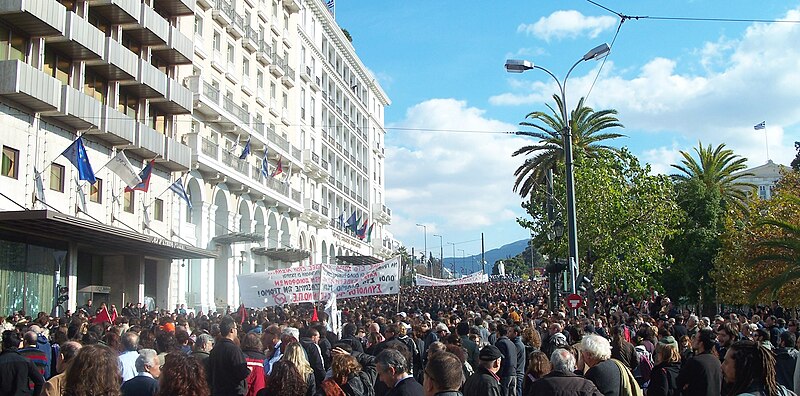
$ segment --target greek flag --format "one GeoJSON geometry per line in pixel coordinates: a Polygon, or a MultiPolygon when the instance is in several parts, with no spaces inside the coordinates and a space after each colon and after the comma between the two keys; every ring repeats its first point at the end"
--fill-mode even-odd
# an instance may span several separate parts
{"type": "Polygon", "coordinates": [[[175,193],[180,197],[186,202],[189,209],[193,207],[190,199],[182,183],[182,178],[179,178],[168,188],[175,193]]]}
{"type": "Polygon", "coordinates": [[[754,130],[764,130],[766,127],[766,122],[764,121],[760,122],[762,123],[757,124],[754,126],[754,130]]]}

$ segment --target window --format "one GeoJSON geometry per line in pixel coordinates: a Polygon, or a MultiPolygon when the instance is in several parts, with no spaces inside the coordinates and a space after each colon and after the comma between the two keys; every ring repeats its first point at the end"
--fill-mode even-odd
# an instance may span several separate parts
{"type": "Polygon", "coordinates": [[[102,204],[102,189],[103,183],[102,179],[97,178],[95,183],[90,186],[90,201],[95,203],[102,204]]]}
{"type": "Polygon", "coordinates": [[[250,73],[250,63],[248,59],[247,58],[243,58],[243,72],[244,78],[245,78],[249,79],[250,73]]]}
{"type": "Polygon", "coordinates": [[[150,109],[150,127],[163,134],[166,134],[166,121],[167,115],[163,112],[151,106],[150,109]]]}
{"type": "Polygon", "coordinates": [[[163,221],[163,200],[156,198],[153,204],[153,218],[157,221],[163,221]]]}
{"type": "Polygon", "coordinates": [[[288,95],[285,93],[283,93],[282,98],[282,103],[283,109],[287,109],[288,107],[288,95]]]}
{"type": "Polygon", "coordinates": [[[65,166],[53,163],[50,168],[50,173],[49,186],[51,190],[60,192],[64,192],[64,190],[65,166]]]}
{"type": "Polygon", "coordinates": [[[2,160],[2,175],[8,177],[16,179],[18,178],[18,169],[19,151],[9,147],[3,145],[2,160]]]}
{"type": "Polygon", "coordinates": [[[221,36],[220,32],[215,30],[213,36],[213,48],[215,52],[221,52],[221,36]]]}
{"type": "MultiPolygon", "coordinates": [[[[264,86],[264,78],[263,72],[259,70],[258,72],[257,70],[257,86],[259,90],[259,91],[263,90],[264,86]]],[[[262,92],[259,92],[260,95],[262,92]]]]}
{"type": "Polygon", "coordinates": [[[305,120],[305,101],[306,93],[304,88],[301,88],[300,103],[300,107],[301,119],[305,120]]]}
{"type": "Polygon", "coordinates": [[[43,66],[43,70],[46,74],[59,80],[64,85],[69,85],[70,80],[72,60],[48,48],[45,49],[43,66]]]}
{"type": "Polygon", "coordinates": [[[235,48],[233,44],[229,43],[227,49],[227,60],[229,64],[233,64],[235,61],[235,48]]]}
{"type": "Polygon", "coordinates": [[[134,191],[132,190],[130,191],[125,191],[123,195],[124,198],[123,203],[123,210],[126,212],[130,213],[134,213],[134,191]]]}
{"type": "Polygon", "coordinates": [[[276,100],[276,87],[274,82],[270,82],[270,99],[274,100],[275,98],[276,100]]]}
{"type": "Polygon", "coordinates": [[[108,82],[98,75],[91,71],[88,68],[85,72],[85,78],[84,93],[89,96],[95,98],[99,103],[106,104],[106,95],[108,84],[108,82]]]}
{"type": "Polygon", "coordinates": [[[119,97],[118,110],[123,113],[133,118],[137,118],[137,113],[139,106],[139,98],[129,93],[124,87],[120,87],[119,93],[119,97]]]}
{"type": "Polygon", "coordinates": [[[203,18],[199,14],[195,14],[194,32],[196,36],[201,37],[202,37],[203,31],[203,18]]]}

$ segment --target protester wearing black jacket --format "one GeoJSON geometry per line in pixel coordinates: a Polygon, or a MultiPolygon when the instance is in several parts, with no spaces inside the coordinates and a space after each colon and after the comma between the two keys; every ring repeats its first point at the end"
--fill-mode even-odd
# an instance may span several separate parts
{"type": "Polygon", "coordinates": [[[220,337],[212,350],[208,359],[209,375],[209,384],[212,396],[246,395],[246,379],[250,373],[243,352],[233,341],[237,338],[238,331],[232,317],[226,316],[220,321],[220,337]]]}
{"type": "Polygon", "coordinates": [[[23,395],[30,394],[29,381],[34,384],[32,395],[36,395],[40,394],[45,382],[38,368],[29,360],[18,353],[17,349],[20,343],[19,335],[13,330],[7,330],[2,333],[2,343],[3,349],[0,355],[0,394],[5,395],[23,395]]]}
{"type": "Polygon", "coordinates": [[[499,337],[494,345],[499,349],[503,356],[500,369],[497,374],[500,378],[501,391],[504,396],[516,396],[517,366],[517,348],[513,342],[508,338],[507,334],[508,328],[502,324],[497,327],[497,333],[499,337]]]}

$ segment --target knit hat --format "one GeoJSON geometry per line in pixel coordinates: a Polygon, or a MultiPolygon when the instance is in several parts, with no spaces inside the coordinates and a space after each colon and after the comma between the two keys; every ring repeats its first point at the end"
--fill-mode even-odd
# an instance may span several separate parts
{"type": "Polygon", "coordinates": [[[659,340],[659,344],[666,345],[670,345],[677,349],[678,349],[678,344],[673,336],[669,335],[671,336],[666,336],[659,340]]]}

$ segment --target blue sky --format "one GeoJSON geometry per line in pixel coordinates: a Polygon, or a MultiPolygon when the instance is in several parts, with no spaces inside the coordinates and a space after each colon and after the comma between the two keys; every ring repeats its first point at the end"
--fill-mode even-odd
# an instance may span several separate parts
{"type": "MultiPolygon", "coordinates": [[[[492,132],[519,130],[518,124],[529,111],[544,110],[556,88],[547,75],[538,71],[510,75],[502,68],[506,58],[530,59],[562,78],[567,69],[588,50],[603,42],[612,43],[620,18],[586,1],[365,1],[337,0],[336,20],[351,33],[356,51],[393,101],[386,111],[386,202],[393,209],[392,233],[408,247],[424,248],[423,230],[416,223],[427,225],[427,248],[439,254],[439,234],[443,236],[445,257],[452,256],[451,241],[468,256],[480,253],[480,232],[486,235],[486,250],[529,236],[514,220],[523,215],[519,196],[512,191],[514,171],[523,160],[510,154],[527,141],[520,137],[492,132]]],[[[625,146],[660,173],[669,172],[669,165],[678,161],[679,150],[691,150],[697,143],[724,144],[748,159],[750,167],[763,164],[766,160],[765,134],[752,126],[766,119],[770,159],[787,165],[794,156],[793,142],[800,139],[800,23],[689,22],[641,19],[624,21],[609,57],[600,71],[601,61],[580,64],[570,77],[566,95],[570,107],[588,93],[593,80],[600,74],[586,101],[591,108],[617,108],[625,136],[612,144],[625,146]]],[[[641,16],[800,20],[800,1],[607,1],[600,4],[626,15],[641,16]]]]}

